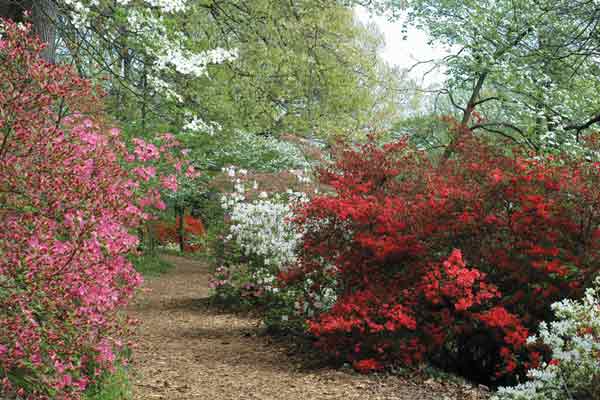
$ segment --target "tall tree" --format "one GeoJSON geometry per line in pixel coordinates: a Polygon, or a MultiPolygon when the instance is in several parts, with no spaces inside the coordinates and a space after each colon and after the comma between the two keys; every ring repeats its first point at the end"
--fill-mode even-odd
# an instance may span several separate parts
{"type": "MultiPolygon", "coordinates": [[[[598,55],[600,47],[600,6],[596,0],[546,0],[533,2],[525,0],[410,0],[408,6],[409,22],[423,27],[429,31],[433,41],[456,49],[455,54],[446,59],[448,80],[439,91],[453,104],[458,120],[475,132],[487,132],[509,138],[535,150],[577,151],[584,136],[600,122],[600,101],[596,94],[600,88],[598,55]]],[[[452,153],[456,137],[446,151],[446,158],[452,153]]]]}
{"type": "Polygon", "coordinates": [[[81,75],[98,79],[111,95],[108,100],[112,114],[133,130],[139,131],[151,128],[208,132],[213,133],[221,128],[231,133],[238,129],[268,135],[290,132],[315,135],[337,135],[389,126],[395,107],[394,75],[376,54],[382,43],[381,35],[356,23],[350,9],[333,0],[295,0],[282,2],[277,0],[205,0],[189,1],[145,0],[137,2],[122,0],[35,0],[27,5],[23,4],[22,9],[33,6],[35,2],[51,2],[56,8],[56,17],[52,18],[58,40],[56,58],[74,64],[81,75]]]}
{"type": "Polygon", "coordinates": [[[189,98],[185,103],[196,104],[204,108],[210,119],[219,121],[230,128],[268,134],[287,132],[322,135],[347,134],[352,131],[374,129],[385,124],[396,110],[393,105],[397,80],[378,55],[382,42],[381,34],[356,22],[351,10],[336,4],[319,0],[285,2],[270,0],[212,2],[208,5],[198,4],[194,21],[188,28],[192,37],[201,38],[212,46],[235,47],[239,53],[238,59],[234,62],[211,68],[211,78],[190,83],[189,98]]]}

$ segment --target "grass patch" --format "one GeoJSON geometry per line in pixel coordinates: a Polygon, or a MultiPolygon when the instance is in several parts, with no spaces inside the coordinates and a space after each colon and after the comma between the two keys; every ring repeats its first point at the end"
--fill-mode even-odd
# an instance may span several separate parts
{"type": "Polygon", "coordinates": [[[167,272],[173,267],[170,263],[160,258],[158,253],[149,253],[139,256],[135,256],[132,261],[136,270],[145,277],[158,276],[167,272]]]}
{"type": "Polygon", "coordinates": [[[86,391],[83,398],[85,400],[132,400],[132,386],[127,371],[122,367],[118,367],[114,373],[104,375],[99,382],[89,387],[86,391]]]}

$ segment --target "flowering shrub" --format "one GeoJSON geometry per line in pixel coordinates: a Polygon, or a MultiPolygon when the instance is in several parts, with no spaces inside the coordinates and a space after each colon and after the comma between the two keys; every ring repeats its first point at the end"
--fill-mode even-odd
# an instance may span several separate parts
{"type": "MultiPolygon", "coordinates": [[[[281,269],[295,262],[295,254],[297,245],[302,235],[292,222],[294,205],[307,200],[305,193],[289,191],[283,195],[278,193],[271,195],[266,192],[260,192],[256,199],[251,199],[247,194],[246,184],[237,177],[233,193],[222,195],[222,207],[229,212],[230,233],[226,240],[234,240],[245,255],[252,258],[261,267],[267,267],[272,266],[272,272],[277,273],[281,269]]],[[[235,176],[235,170],[230,169],[230,174],[235,176]]],[[[242,171],[241,175],[247,175],[242,171]]],[[[298,179],[306,179],[302,176],[298,179]]],[[[258,190],[257,184],[254,190],[258,190]]]]}
{"type": "Polygon", "coordinates": [[[255,171],[276,172],[291,168],[309,168],[309,162],[297,144],[279,138],[264,136],[236,129],[229,138],[226,133],[211,137],[203,137],[204,141],[202,148],[202,163],[206,168],[217,169],[229,165],[233,165],[255,171]]]}
{"type": "Polygon", "coordinates": [[[321,181],[336,190],[336,196],[315,196],[300,210],[296,221],[304,232],[298,267],[288,271],[282,279],[289,283],[315,278],[314,288],[321,285],[320,276],[335,282],[336,302],[331,309],[309,320],[310,331],[318,337],[318,344],[333,356],[350,360],[362,371],[370,364],[376,368],[398,360],[414,364],[426,358],[435,359],[460,370],[480,372],[478,379],[498,379],[523,373],[524,368],[537,365],[539,354],[526,346],[527,331],[549,316],[550,304],[566,296],[577,297],[599,266],[597,258],[600,218],[599,199],[600,165],[566,158],[530,158],[513,148],[512,153],[501,152],[466,134],[466,140],[459,145],[455,157],[440,165],[435,165],[421,152],[412,150],[402,141],[379,147],[374,142],[340,151],[336,163],[320,174],[321,181]]]}
{"type": "MultiPolygon", "coordinates": [[[[194,252],[200,250],[201,247],[197,240],[203,236],[206,231],[201,220],[187,215],[183,219],[184,224],[183,227],[185,233],[184,248],[184,252],[194,252]]],[[[173,224],[165,221],[160,221],[152,224],[152,228],[156,236],[157,241],[162,245],[167,245],[179,242],[178,228],[180,223],[180,219],[178,216],[173,224]]]]}
{"type": "Polygon", "coordinates": [[[312,313],[311,305],[318,304],[322,306],[332,303],[320,293],[313,291],[309,279],[297,285],[289,285],[283,291],[277,280],[277,276],[285,272],[289,266],[297,262],[296,257],[297,247],[303,234],[292,221],[294,208],[307,201],[306,191],[310,186],[310,179],[301,171],[280,172],[277,176],[252,173],[245,170],[228,167],[225,171],[234,184],[233,192],[221,196],[222,205],[227,214],[228,234],[225,238],[227,245],[227,263],[217,269],[210,283],[218,300],[230,303],[240,303],[263,306],[265,310],[265,323],[271,328],[299,328],[303,326],[306,316],[312,313]],[[284,187],[291,188],[284,192],[277,192],[284,187]],[[312,303],[303,300],[306,298],[313,299],[312,303]]]}
{"type": "Polygon", "coordinates": [[[529,337],[530,342],[541,342],[549,347],[551,352],[551,361],[539,367],[528,371],[529,381],[514,387],[508,387],[500,388],[495,398],[499,400],[540,400],[595,399],[600,398],[600,278],[597,278],[594,287],[588,289],[581,301],[567,299],[553,304],[552,309],[555,316],[555,321],[550,323],[541,322],[539,330],[539,337],[529,337]]]}
{"type": "MultiPolygon", "coordinates": [[[[153,209],[164,207],[159,194],[160,179],[151,163],[166,163],[174,159],[172,152],[177,144],[172,136],[165,135],[158,146],[140,140],[136,141],[133,153],[129,153],[117,129],[107,129],[101,111],[102,107],[89,82],[78,77],[70,67],[47,64],[38,57],[43,46],[38,40],[28,37],[29,27],[1,21],[0,54],[0,216],[2,222],[0,233],[0,396],[28,399],[79,399],[86,388],[121,361],[117,354],[125,345],[121,339],[128,324],[117,311],[128,302],[141,279],[125,256],[137,247],[138,239],[130,233],[149,217],[153,209]]],[[[172,175],[162,178],[164,186],[172,187],[184,164],[171,167],[172,175]]]]}

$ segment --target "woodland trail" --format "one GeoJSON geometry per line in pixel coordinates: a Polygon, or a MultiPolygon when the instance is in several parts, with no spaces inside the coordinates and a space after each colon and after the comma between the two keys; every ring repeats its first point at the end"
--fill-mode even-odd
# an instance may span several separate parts
{"type": "Polygon", "coordinates": [[[131,316],[140,320],[139,335],[132,365],[132,380],[134,387],[134,400],[162,399],[167,400],[325,400],[339,399],[355,400],[473,400],[487,398],[485,393],[464,385],[425,378],[421,379],[386,375],[360,376],[349,369],[317,368],[307,366],[301,354],[290,350],[290,345],[261,333],[258,319],[217,310],[207,304],[209,268],[204,262],[173,256],[164,256],[165,260],[173,264],[174,268],[162,276],[148,279],[129,312],[131,316]]]}

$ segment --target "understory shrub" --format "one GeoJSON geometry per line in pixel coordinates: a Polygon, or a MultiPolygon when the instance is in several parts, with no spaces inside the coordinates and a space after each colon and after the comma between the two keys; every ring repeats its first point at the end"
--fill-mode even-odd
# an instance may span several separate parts
{"type": "Polygon", "coordinates": [[[161,258],[158,252],[143,252],[145,253],[133,254],[129,257],[136,271],[144,277],[155,276],[159,276],[167,272],[173,268],[173,265],[161,258]]]}
{"type": "MultiPolygon", "coordinates": [[[[180,240],[179,235],[180,217],[176,217],[174,222],[162,220],[151,223],[150,227],[159,245],[165,246],[170,245],[179,250],[179,246],[178,244],[180,240]]],[[[183,247],[184,252],[195,252],[201,249],[200,239],[205,235],[206,230],[201,220],[185,214],[183,218],[184,244],[183,247]]]]}
{"type": "Polygon", "coordinates": [[[130,400],[133,398],[132,389],[132,385],[129,379],[128,371],[123,367],[118,367],[112,372],[106,372],[101,376],[99,377],[98,382],[88,387],[82,400],[130,400]]]}
{"type": "Polygon", "coordinates": [[[541,323],[539,329],[539,335],[530,337],[529,342],[534,343],[542,343],[550,348],[550,361],[528,371],[529,381],[513,387],[500,388],[495,397],[496,400],[560,400],[583,399],[595,400],[600,399],[600,277],[593,287],[586,290],[585,296],[580,300],[566,299],[551,305],[556,319],[549,323],[541,323]]]}
{"type": "Polygon", "coordinates": [[[136,230],[156,208],[164,208],[158,188],[176,189],[177,177],[186,163],[174,163],[172,151],[178,145],[171,134],[163,136],[158,146],[137,139],[130,153],[117,128],[110,128],[102,111],[102,104],[89,81],[79,78],[70,66],[50,65],[38,57],[44,45],[29,36],[30,26],[0,21],[0,191],[0,362],[0,397],[41,400],[48,399],[80,399],[88,387],[95,387],[100,378],[128,360],[121,355],[127,346],[123,338],[130,324],[119,311],[128,301],[142,281],[127,258],[138,246],[136,230]],[[171,175],[158,176],[153,163],[170,164],[171,175]]]}
{"type": "MultiPolygon", "coordinates": [[[[310,186],[310,179],[301,171],[284,172],[272,178],[289,183],[295,190],[290,189],[286,192],[264,191],[258,181],[265,178],[243,170],[239,170],[232,167],[225,170],[233,182],[233,191],[222,196],[222,206],[226,213],[228,229],[224,238],[228,258],[216,270],[210,285],[215,290],[217,298],[230,303],[241,302],[256,306],[264,306],[267,327],[278,329],[287,327],[297,329],[304,325],[305,313],[297,312],[300,305],[299,301],[310,288],[301,286],[281,288],[276,278],[280,273],[296,263],[297,246],[301,243],[302,233],[293,222],[294,208],[307,201],[307,191],[310,186]]],[[[269,185],[277,187],[284,186],[271,181],[269,185]]]]}
{"type": "Polygon", "coordinates": [[[347,147],[338,152],[336,163],[320,172],[320,182],[334,188],[335,195],[315,195],[298,212],[295,220],[303,234],[297,266],[281,273],[280,281],[293,285],[310,279],[313,291],[333,285],[335,304],[309,319],[309,331],[317,337],[320,348],[332,356],[352,363],[360,371],[376,370],[396,361],[414,365],[428,359],[485,382],[509,382],[529,368],[538,366],[545,350],[526,343],[530,330],[551,316],[550,304],[566,297],[578,298],[599,268],[600,177],[599,164],[562,157],[532,157],[515,149],[492,147],[468,134],[451,159],[435,165],[425,153],[411,149],[404,140],[380,146],[373,141],[357,147],[347,147]]]}

